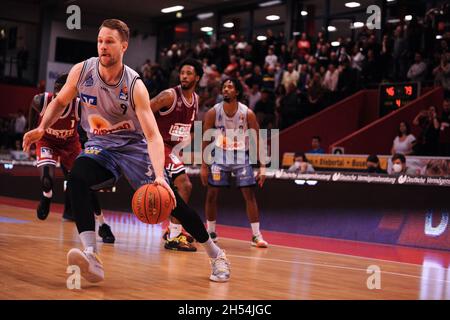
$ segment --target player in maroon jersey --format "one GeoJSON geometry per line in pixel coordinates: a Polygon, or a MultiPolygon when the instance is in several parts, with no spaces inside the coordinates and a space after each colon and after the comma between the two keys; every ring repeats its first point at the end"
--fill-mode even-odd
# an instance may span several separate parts
{"type": "MultiPolygon", "coordinates": [[[[45,220],[49,214],[51,201],[53,193],[53,184],[56,164],[59,156],[61,168],[67,181],[71,169],[76,158],[81,152],[81,146],[78,131],[79,117],[80,113],[79,106],[79,98],[72,101],[67,107],[63,114],[45,133],[43,137],[36,145],[37,167],[39,168],[41,184],[43,191],[40,202],[37,209],[37,217],[41,220],[45,220]]],[[[65,83],[67,78],[67,74],[62,74],[55,82],[53,94],[46,92],[35,96],[32,101],[29,114],[29,120],[30,130],[39,124],[48,105],[58,93],[65,83]]],[[[99,222],[99,235],[105,243],[114,243],[115,238],[109,226],[105,223],[97,196],[94,191],[91,194],[91,202],[93,210],[96,215],[99,222]]],[[[65,192],[65,198],[63,218],[67,220],[74,220],[72,213],[68,192],[65,192]]]]}
{"type": "MultiPolygon", "coordinates": [[[[152,99],[150,104],[165,144],[165,163],[166,169],[174,184],[183,200],[187,203],[190,197],[192,185],[185,170],[184,164],[178,156],[173,152],[173,148],[180,143],[186,143],[190,138],[191,128],[198,112],[198,96],[195,92],[196,87],[203,74],[203,68],[200,62],[194,59],[187,59],[181,63],[179,70],[179,75],[180,85],[161,92],[159,95],[152,99]]],[[[180,222],[171,216],[169,226],[164,235],[165,243],[164,247],[169,250],[186,251],[196,251],[196,247],[191,243],[195,240],[190,235],[183,231],[180,222]]]]}

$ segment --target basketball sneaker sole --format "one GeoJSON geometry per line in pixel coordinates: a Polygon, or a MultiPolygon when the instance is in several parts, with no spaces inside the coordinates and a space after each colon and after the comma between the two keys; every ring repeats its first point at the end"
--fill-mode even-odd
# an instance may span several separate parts
{"type": "Polygon", "coordinates": [[[85,253],[79,249],[73,248],[68,252],[67,257],[67,261],[68,265],[74,265],[79,266],[82,277],[91,283],[95,283],[100,282],[104,280],[104,276],[103,269],[101,273],[92,272],[91,267],[95,269],[95,266],[91,266],[91,264],[85,253]]]}

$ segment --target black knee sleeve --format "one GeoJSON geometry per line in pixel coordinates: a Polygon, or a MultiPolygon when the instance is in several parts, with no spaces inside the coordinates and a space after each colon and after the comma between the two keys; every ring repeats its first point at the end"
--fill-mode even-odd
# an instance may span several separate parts
{"type": "Polygon", "coordinates": [[[43,171],[43,173],[41,177],[41,182],[42,188],[44,192],[49,192],[52,190],[53,186],[53,180],[50,174],[50,170],[48,166],[44,166],[43,171]]]}
{"type": "Polygon", "coordinates": [[[95,224],[94,209],[92,203],[92,194],[91,187],[97,185],[114,178],[114,176],[110,171],[103,167],[94,160],[86,157],[81,157],[76,160],[69,176],[68,188],[72,205],[72,210],[75,216],[78,232],[91,231],[95,231],[95,224]]]}
{"type": "Polygon", "coordinates": [[[97,193],[95,191],[91,191],[91,203],[94,214],[98,216],[99,215],[101,214],[101,208],[97,193]]]}
{"type": "Polygon", "coordinates": [[[203,243],[207,241],[209,237],[208,233],[202,221],[197,213],[192,208],[187,205],[178,193],[174,191],[176,198],[177,203],[177,207],[172,211],[172,216],[178,219],[181,223],[185,230],[193,236],[198,242],[203,243]]]}

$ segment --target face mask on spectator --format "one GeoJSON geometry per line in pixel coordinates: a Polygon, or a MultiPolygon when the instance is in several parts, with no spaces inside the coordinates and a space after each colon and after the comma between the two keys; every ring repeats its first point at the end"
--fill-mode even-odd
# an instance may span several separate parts
{"type": "Polygon", "coordinates": [[[296,168],[300,168],[301,162],[299,161],[295,161],[294,166],[296,168]]]}
{"type": "Polygon", "coordinates": [[[396,173],[400,173],[402,170],[402,165],[400,164],[394,164],[393,167],[393,171],[396,173]]]}

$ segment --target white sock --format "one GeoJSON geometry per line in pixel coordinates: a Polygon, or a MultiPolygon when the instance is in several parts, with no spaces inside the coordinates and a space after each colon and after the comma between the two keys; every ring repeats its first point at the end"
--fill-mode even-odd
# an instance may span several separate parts
{"type": "Polygon", "coordinates": [[[220,254],[221,250],[213,241],[211,238],[208,238],[208,239],[205,243],[201,243],[201,244],[204,248],[210,258],[218,258],[216,257],[220,254]]]}
{"type": "Polygon", "coordinates": [[[97,220],[99,224],[99,226],[103,225],[105,222],[106,224],[105,219],[103,213],[99,214],[101,215],[96,215],[97,220]]]}
{"type": "Polygon", "coordinates": [[[50,192],[43,192],[43,195],[47,198],[52,198],[52,193],[53,195],[52,190],[48,191],[50,192]]]}
{"type": "Polygon", "coordinates": [[[216,221],[211,221],[207,220],[207,229],[208,233],[215,232],[216,228],[216,221]]]}
{"type": "Polygon", "coordinates": [[[255,223],[251,223],[251,227],[253,235],[254,236],[259,236],[261,235],[260,230],[260,223],[258,222],[253,222],[255,223]]]}
{"type": "Polygon", "coordinates": [[[169,238],[172,239],[180,235],[182,231],[182,226],[181,224],[177,224],[170,222],[169,227],[170,233],[169,238]]]}
{"type": "Polygon", "coordinates": [[[81,241],[85,249],[92,247],[94,252],[97,252],[96,239],[96,235],[95,231],[86,231],[79,234],[81,241]]]}

